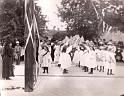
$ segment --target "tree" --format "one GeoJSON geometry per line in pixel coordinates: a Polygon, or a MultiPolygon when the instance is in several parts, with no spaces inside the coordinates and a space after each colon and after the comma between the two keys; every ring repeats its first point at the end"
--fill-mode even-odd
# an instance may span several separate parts
{"type": "Polygon", "coordinates": [[[102,21],[106,23],[108,25],[112,27],[118,27],[119,30],[124,31],[124,27],[123,29],[124,23],[124,1],[122,0],[95,0],[94,3],[96,8],[98,12],[100,17],[102,17],[102,21]]]}
{"type": "Polygon", "coordinates": [[[56,41],[56,40],[60,41],[64,39],[67,34],[68,33],[61,31],[56,32],[53,36],[52,41],[56,41]]]}
{"type": "Polygon", "coordinates": [[[23,0],[17,1],[19,0],[3,0],[3,4],[1,6],[1,10],[2,10],[0,14],[0,19],[1,17],[0,22],[0,30],[1,28],[0,33],[1,39],[5,39],[9,37],[12,41],[12,38],[16,38],[23,42],[24,40],[24,2],[23,0]]]}
{"type": "MultiPolygon", "coordinates": [[[[24,44],[25,39],[24,34],[25,30],[24,19],[25,18],[24,15],[25,14],[24,11],[24,0],[4,0],[3,3],[4,4],[1,4],[0,23],[0,35],[2,40],[8,38],[8,37],[11,38],[12,42],[15,39],[17,39],[22,42],[23,42],[23,46],[24,44]]],[[[45,17],[46,16],[42,15],[42,11],[40,7],[35,4],[35,14],[37,22],[38,28],[38,32],[39,30],[40,35],[42,35],[44,30],[45,30],[45,26],[46,22],[45,17]]]]}
{"type": "Polygon", "coordinates": [[[99,37],[98,27],[99,21],[99,17],[98,19],[97,14],[95,8],[94,8],[92,0],[70,0],[72,1],[68,0],[62,0],[61,5],[58,9],[59,11],[59,15],[62,19],[62,21],[67,23],[67,30],[70,34],[74,35],[76,34],[83,35],[85,39],[93,39],[95,37],[99,37]]]}
{"type": "Polygon", "coordinates": [[[68,33],[74,35],[76,34],[83,35],[85,39],[87,39],[101,36],[103,34],[110,31],[113,27],[117,27],[119,30],[123,31],[124,29],[124,1],[122,0],[62,0],[61,5],[58,9],[59,11],[59,15],[62,19],[62,21],[67,23],[67,29],[68,33]]]}
{"type": "Polygon", "coordinates": [[[42,14],[42,10],[41,7],[40,7],[35,4],[35,14],[37,22],[38,28],[38,29],[40,36],[43,36],[43,34],[45,30],[46,22],[48,22],[44,19],[46,19],[46,16],[42,14]]]}

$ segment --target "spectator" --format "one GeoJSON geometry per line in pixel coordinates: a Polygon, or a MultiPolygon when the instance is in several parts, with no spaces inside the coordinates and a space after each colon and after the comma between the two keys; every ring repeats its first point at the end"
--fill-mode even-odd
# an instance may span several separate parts
{"type": "Polygon", "coordinates": [[[12,44],[9,39],[8,41],[7,39],[7,43],[6,41],[3,51],[3,67],[2,74],[2,78],[7,79],[11,79],[8,77],[14,76],[13,67],[14,69],[13,62],[13,51],[12,44]]]}

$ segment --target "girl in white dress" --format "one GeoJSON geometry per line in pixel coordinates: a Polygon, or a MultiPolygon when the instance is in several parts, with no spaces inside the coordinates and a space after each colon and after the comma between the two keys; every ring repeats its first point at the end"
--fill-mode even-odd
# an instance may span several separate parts
{"type": "Polygon", "coordinates": [[[80,58],[80,54],[79,56],[80,50],[79,46],[77,46],[76,51],[74,53],[73,61],[74,65],[79,66],[80,58]]]}
{"type": "Polygon", "coordinates": [[[88,45],[84,44],[84,48],[85,46],[84,51],[84,72],[88,72],[90,70],[88,69],[89,63],[89,57],[90,47],[88,45]]]}
{"type": "Polygon", "coordinates": [[[41,65],[43,69],[43,73],[45,73],[46,70],[48,74],[48,69],[52,61],[50,53],[48,47],[44,47],[43,50],[45,50],[41,52],[45,52],[44,53],[42,57],[42,64],[41,65]]]}
{"type": "Polygon", "coordinates": [[[89,74],[93,74],[93,71],[96,66],[96,54],[94,49],[91,49],[89,53],[89,57],[88,68],[90,68],[90,70],[89,74]]]}
{"type": "Polygon", "coordinates": [[[107,66],[106,66],[108,70],[107,71],[107,75],[114,75],[113,72],[114,71],[116,66],[115,53],[113,52],[109,49],[107,55],[106,56],[106,60],[107,66]]]}
{"type": "Polygon", "coordinates": [[[80,46],[79,57],[80,55],[80,59],[79,62],[80,60],[80,65],[83,67],[84,71],[84,72],[88,72],[87,64],[88,62],[87,63],[88,58],[87,55],[89,54],[88,51],[88,49],[87,51],[83,45],[81,48],[80,46]]]}
{"type": "Polygon", "coordinates": [[[100,67],[100,49],[98,48],[95,49],[96,55],[96,66],[97,64],[96,70],[99,71],[100,67]]]}
{"type": "Polygon", "coordinates": [[[58,63],[59,59],[60,51],[60,47],[57,43],[57,45],[55,45],[55,51],[54,56],[55,54],[54,58],[55,56],[54,61],[58,63]]]}
{"type": "Polygon", "coordinates": [[[59,64],[61,64],[61,68],[63,69],[63,73],[67,73],[68,72],[67,67],[68,69],[71,65],[72,64],[70,55],[67,53],[66,52],[67,50],[66,49],[68,48],[64,47],[63,48],[61,54],[60,52],[59,64]]]}
{"type": "Polygon", "coordinates": [[[99,57],[100,61],[100,64],[99,62],[100,67],[99,72],[104,72],[104,67],[106,62],[105,61],[106,55],[105,51],[105,47],[104,46],[100,46],[100,59],[99,57]]]}

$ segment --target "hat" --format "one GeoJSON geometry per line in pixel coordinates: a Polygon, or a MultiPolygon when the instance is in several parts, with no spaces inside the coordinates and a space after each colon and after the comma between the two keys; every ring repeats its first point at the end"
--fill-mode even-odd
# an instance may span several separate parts
{"type": "Polygon", "coordinates": [[[107,47],[104,46],[100,46],[99,49],[103,50],[107,47]]]}
{"type": "Polygon", "coordinates": [[[112,45],[112,42],[109,42],[106,44],[111,45],[112,45]]]}
{"type": "Polygon", "coordinates": [[[100,44],[104,44],[101,40],[99,43],[100,44]]]}
{"type": "Polygon", "coordinates": [[[19,41],[16,41],[16,44],[19,44],[19,41]]]}

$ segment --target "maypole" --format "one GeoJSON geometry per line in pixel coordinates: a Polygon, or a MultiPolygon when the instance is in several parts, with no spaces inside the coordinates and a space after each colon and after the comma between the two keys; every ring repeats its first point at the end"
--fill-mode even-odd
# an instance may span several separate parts
{"type": "Polygon", "coordinates": [[[32,0],[25,0],[25,36],[27,39],[26,38],[25,53],[25,92],[32,92],[36,83],[37,79],[37,73],[38,71],[37,72],[38,64],[38,56],[39,40],[39,35],[37,25],[36,19],[34,14],[35,8],[34,1],[32,0]]]}

